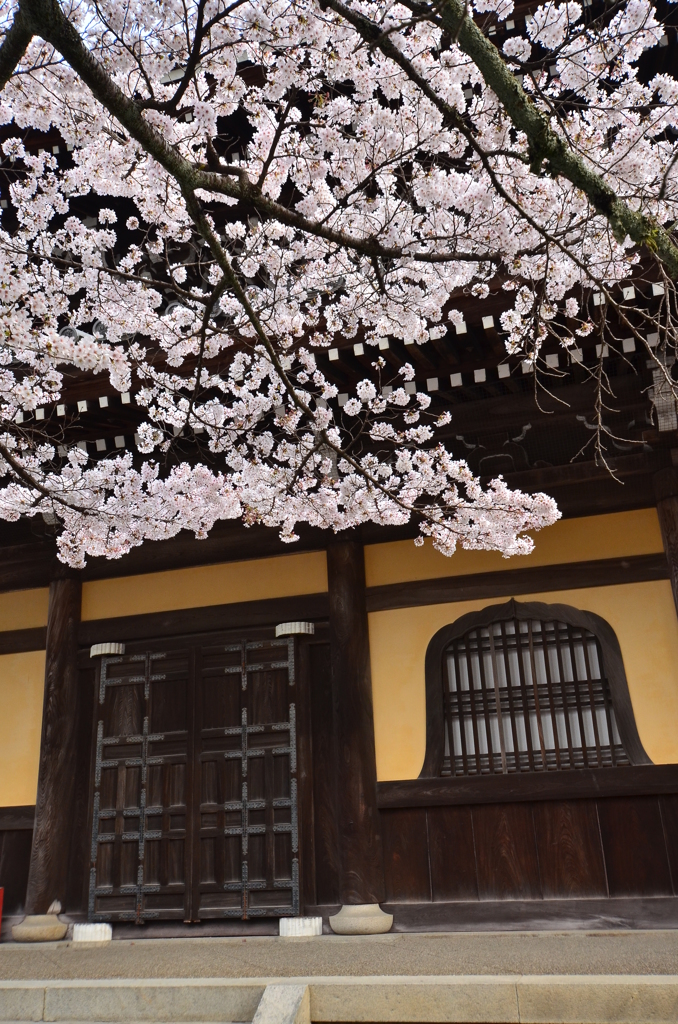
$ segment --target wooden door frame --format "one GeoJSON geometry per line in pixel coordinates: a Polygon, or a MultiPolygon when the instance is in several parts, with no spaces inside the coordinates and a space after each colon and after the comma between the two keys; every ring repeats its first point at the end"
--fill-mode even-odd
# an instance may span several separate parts
{"type": "MultiPolygon", "coordinates": [[[[311,729],[311,680],[308,654],[311,643],[327,643],[327,630],[321,626],[318,635],[295,637],[295,676],[297,724],[297,789],[299,890],[300,915],[304,914],[306,907],[314,905],[315,883],[312,742],[311,729]]],[[[195,633],[183,633],[174,637],[162,636],[130,640],[127,653],[134,653],[138,650],[168,649],[205,643],[238,642],[242,640],[274,639],[275,627],[254,625],[250,630],[244,627],[195,633]]],[[[81,649],[78,656],[79,670],[94,668],[92,717],[86,761],[89,767],[87,818],[81,845],[90,851],[92,838],[94,782],[98,712],[98,696],[101,666],[100,658],[90,659],[88,649],[81,649]]],[[[195,814],[199,812],[199,797],[196,805],[196,790],[198,774],[193,767],[191,791],[193,808],[187,815],[190,820],[190,871],[195,868],[195,814]]],[[[196,696],[195,664],[191,657],[189,691],[192,722],[188,728],[192,736],[190,743],[195,760],[196,696]]],[[[89,855],[84,859],[88,867],[86,878],[73,881],[80,886],[84,899],[79,916],[87,917],[87,896],[89,889],[89,855]]],[[[188,897],[188,908],[193,912],[193,890],[188,897]]],[[[211,922],[184,922],[198,928],[211,922]]],[[[186,877],[192,877],[187,863],[186,877]]],[[[192,879],[189,888],[195,887],[192,879]]]]}
{"type": "Polygon", "coordinates": [[[311,725],[311,675],[309,659],[310,638],[300,637],[295,645],[295,654],[297,661],[296,685],[298,689],[297,728],[298,838],[300,915],[305,915],[307,906],[315,904],[315,860],[313,770],[313,745],[311,725]]]}

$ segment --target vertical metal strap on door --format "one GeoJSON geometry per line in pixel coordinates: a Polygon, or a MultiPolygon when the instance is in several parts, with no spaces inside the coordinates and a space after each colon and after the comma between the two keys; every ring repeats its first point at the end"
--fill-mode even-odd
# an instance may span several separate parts
{"type": "Polygon", "coordinates": [[[139,923],[159,916],[156,912],[145,910],[144,894],[158,892],[161,886],[145,884],[144,879],[145,840],[161,837],[146,829],[146,817],[160,809],[146,807],[147,770],[149,765],[163,763],[162,757],[150,757],[148,753],[149,743],[161,741],[164,734],[149,734],[149,703],[151,682],[163,680],[166,676],[152,672],[152,663],[165,657],[164,652],[101,658],[95,766],[88,920],[93,921],[127,920],[139,923]],[[136,884],[119,886],[117,893],[121,896],[136,896],[135,909],[111,913],[96,911],[96,897],[114,895],[113,885],[97,885],[97,868],[98,852],[100,844],[116,842],[117,833],[101,833],[100,821],[117,817],[119,808],[101,810],[100,793],[102,769],[140,767],[141,781],[139,806],[125,807],[122,811],[123,818],[138,818],[137,830],[124,830],[121,837],[123,842],[138,842],[136,884]],[[104,707],[108,688],[118,685],[131,685],[144,684],[144,712],[142,733],[136,735],[104,736],[104,707]],[[103,749],[123,744],[141,746],[140,757],[105,759],[103,749]],[[134,664],[143,664],[143,674],[122,676],[111,679],[108,674],[108,666],[128,662],[132,672],[134,664]]]}
{"type": "MultiPolygon", "coordinates": [[[[241,825],[224,827],[224,836],[239,836],[241,840],[241,881],[224,882],[224,890],[241,893],[241,907],[224,909],[223,916],[246,919],[259,916],[299,916],[299,885],[296,726],[296,710],[294,702],[289,702],[289,721],[260,724],[249,724],[247,706],[242,707],[240,726],[224,729],[225,736],[241,736],[240,748],[223,752],[226,759],[239,759],[241,764],[241,799],[224,803],[224,811],[241,812],[241,825]],[[267,825],[249,823],[250,812],[266,810],[267,800],[251,800],[248,795],[248,765],[251,759],[266,756],[265,748],[250,745],[250,737],[266,732],[288,732],[289,743],[269,749],[272,755],[288,755],[290,767],[290,797],[271,799],[272,807],[290,808],[290,823],[272,824],[273,834],[290,834],[292,847],[292,879],[274,879],[273,888],[291,890],[291,906],[277,909],[251,907],[250,893],[257,890],[265,890],[269,883],[262,880],[251,880],[248,863],[249,836],[266,834],[267,825]]],[[[294,641],[292,637],[270,641],[246,642],[225,647],[228,652],[240,651],[241,657],[240,666],[225,666],[225,674],[240,674],[244,705],[248,688],[248,676],[250,672],[287,669],[289,687],[295,686],[294,641]],[[287,655],[286,659],[260,663],[248,661],[248,656],[258,650],[272,647],[284,649],[287,655]]]]}

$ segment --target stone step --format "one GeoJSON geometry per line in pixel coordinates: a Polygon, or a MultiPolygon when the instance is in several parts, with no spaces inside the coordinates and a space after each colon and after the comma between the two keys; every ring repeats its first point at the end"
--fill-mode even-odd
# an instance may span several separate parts
{"type": "Polygon", "coordinates": [[[40,1021],[76,1024],[202,1024],[232,1022],[260,1024],[335,1024],[355,1022],[374,1024],[564,1024],[676,1024],[678,1020],[678,975],[459,975],[455,976],[331,977],[276,979],[132,979],[61,981],[0,981],[0,1022],[40,1021]]]}

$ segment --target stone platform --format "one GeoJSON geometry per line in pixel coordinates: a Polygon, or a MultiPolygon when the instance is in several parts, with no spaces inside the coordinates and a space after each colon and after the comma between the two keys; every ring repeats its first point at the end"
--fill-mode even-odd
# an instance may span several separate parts
{"type": "Polygon", "coordinates": [[[370,936],[329,936],[284,938],[261,936],[242,938],[144,939],[141,927],[139,940],[116,940],[101,946],[80,945],[70,942],[35,944],[0,943],[0,980],[53,980],[127,978],[223,978],[341,976],[554,975],[678,975],[678,930],[631,931],[470,933],[400,933],[370,936]]]}
{"type": "Polygon", "coordinates": [[[165,940],[119,940],[93,947],[66,942],[27,946],[10,943],[0,945],[0,1021],[105,1022],[112,1024],[139,1022],[252,1022],[256,1024],[292,1024],[368,1022],[375,1024],[610,1024],[678,1024],[678,932],[593,932],[588,933],[402,934],[362,937],[169,939],[165,940]]]}

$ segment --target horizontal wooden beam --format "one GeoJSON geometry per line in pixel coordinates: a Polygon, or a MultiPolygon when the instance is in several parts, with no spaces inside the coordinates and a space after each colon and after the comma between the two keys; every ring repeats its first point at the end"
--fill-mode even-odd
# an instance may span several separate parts
{"type": "Polygon", "coordinates": [[[669,567],[665,556],[663,552],[618,559],[606,559],[502,570],[391,584],[368,588],[367,595],[368,611],[373,612],[391,609],[490,598],[509,597],[521,594],[615,585],[669,579],[669,567]]]}
{"type": "MultiPolygon", "coordinates": [[[[240,521],[217,524],[207,539],[198,540],[186,530],[170,540],[145,543],[120,559],[90,558],[79,575],[83,582],[192,567],[290,554],[290,546],[280,541],[278,530],[261,527],[246,528],[240,521]]],[[[55,538],[46,535],[27,541],[21,528],[24,524],[0,524],[0,592],[28,588],[47,587],[52,580],[64,574],[66,568],[57,560],[55,538]]],[[[293,552],[325,549],[327,538],[323,530],[301,530],[300,540],[294,547],[293,552]]]]}
{"type": "MultiPolygon", "coordinates": [[[[678,897],[618,897],[589,899],[470,900],[453,902],[403,903],[385,903],[382,909],[394,915],[393,932],[528,931],[602,930],[619,929],[675,929],[678,925],[678,897]]],[[[322,913],[320,908],[306,907],[307,914],[322,913]]]]}
{"type": "MultiPolygon", "coordinates": [[[[555,389],[553,394],[540,396],[540,409],[534,402],[533,378],[530,374],[528,393],[522,390],[512,394],[504,394],[455,402],[451,407],[454,422],[445,433],[451,438],[457,434],[472,437],[507,432],[511,434],[528,422],[532,422],[535,431],[550,431],[566,424],[570,425],[577,414],[590,414],[592,409],[592,390],[589,382],[574,383],[555,389]]],[[[647,399],[637,375],[614,378],[614,398],[617,409],[647,408],[647,399]]],[[[596,463],[572,462],[556,468],[569,468],[596,463]]],[[[446,382],[443,386],[453,400],[459,393],[458,389],[447,390],[446,382]]],[[[467,371],[472,367],[463,365],[449,369],[467,371]]],[[[519,377],[516,382],[525,387],[524,379],[519,377]]],[[[613,462],[615,454],[609,453],[613,462]]]]}
{"type": "MultiPolygon", "coordinates": [[[[278,529],[256,526],[247,529],[239,520],[217,523],[206,540],[198,540],[186,530],[170,540],[145,543],[120,559],[91,558],[79,575],[83,581],[112,578],[281,555],[302,551],[325,550],[331,538],[331,532],[301,525],[298,531],[301,539],[292,547],[281,542],[278,529]]],[[[668,450],[624,455],[609,461],[619,480],[613,479],[605,468],[586,462],[563,466],[535,468],[506,475],[507,484],[527,492],[544,491],[555,498],[567,518],[654,506],[652,475],[666,466],[670,458],[668,450]]],[[[0,592],[46,586],[64,573],[65,567],[57,561],[55,540],[41,522],[23,520],[16,523],[0,523],[0,592]]],[[[382,527],[369,523],[346,533],[366,545],[413,538],[417,532],[417,524],[413,522],[401,527],[382,527]]]]}
{"type": "MultiPolygon", "coordinates": [[[[590,486],[594,481],[606,481],[618,492],[622,492],[619,481],[623,476],[624,481],[640,476],[645,477],[653,474],[671,462],[667,450],[639,452],[609,458],[606,466],[593,461],[575,462],[559,466],[543,466],[505,475],[511,487],[520,487],[531,491],[539,489],[549,491],[554,488],[576,485],[590,486]],[[618,475],[618,480],[611,476],[611,471],[618,475]]],[[[648,506],[654,505],[654,497],[651,488],[646,497],[648,506]]]]}
{"type": "Polygon", "coordinates": [[[678,794],[678,765],[638,765],[613,768],[521,773],[472,777],[453,777],[379,782],[378,787],[378,805],[381,810],[435,806],[447,806],[553,800],[583,799],[609,797],[678,794]]]}
{"type": "MultiPolygon", "coordinates": [[[[478,599],[489,599],[555,590],[615,585],[670,578],[664,553],[657,554],[490,572],[392,584],[367,589],[367,604],[369,612],[478,599]]],[[[269,625],[292,620],[325,621],[329,613],[327,593],[319,593],[137,615],[85,621],[79,625],[78,643],[83,646],[109,641],[129,641],[157,637],[208,632],[225,629],[269,625]]],[[[46,627],[0,632],[0,655],[45,649],[46,627]]]]}
{"type": "Polygon", "coordinates": [[[35,811],[35,805],[0,807],[0,832],[5,831],[17,831],[32,830],[34,825],[35,811]]]}
{"type": "MultiPolygon", "coordinates": [[[[78,573],[83,582],[179,569],[287,555],[311,551],[324,551],[332,535],[330,531],[301,526],[297,530],[301,539],[292,546],[281,541],[277,529],[260,526],[246,527],[239,521],[217,523],[207,539],[198,540],[187,530],[168,540],[145,543],[119,559],[109,560],[102,557],[88,559],[85,568],[78,573]]],[[[0,592],[28,588],[47,587],[52,580],[65,574],[66,568],[57,558],[54,537],[39,536],[30,541],[26,539],[25,523],[0,523],[0,592]]],[[[416,523],[400,527],[381,527],[374,524],[365,524],[358,530],[348,532],[365,544],[394,541],[415,538],[417,531],[416,523]]]]}
{"type": "Polygon", "coordinates": [[[0,631],[0,655],[33,651],[45,650],[46,644],[46,627],[24,629],[7,631],[0,631]]]}
{"type": "Polygon", "coordinates": [[[150,638],[204,633],[239,628],[272,625],[286,621],[306,620],[315,622],[327,620],[329,608],[327,593],[269,599],[163,612],[85,621],[79,625],[78,643],[84,647],[103,642],[128,642],[150,638]]]}

